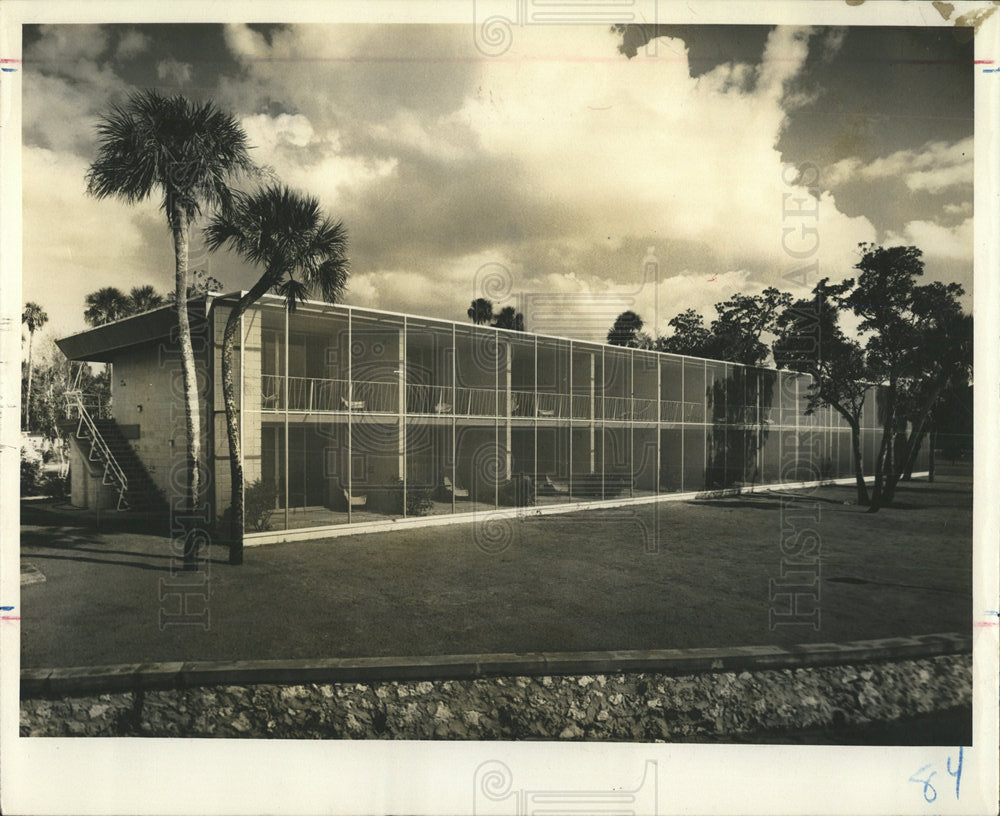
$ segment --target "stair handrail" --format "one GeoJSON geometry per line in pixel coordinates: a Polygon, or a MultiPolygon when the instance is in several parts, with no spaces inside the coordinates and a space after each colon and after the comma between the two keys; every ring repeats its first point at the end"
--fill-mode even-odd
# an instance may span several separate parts
{"type": "Polygon", "coordinates": [[[76,408],[79,414],[79,421],[76,433],[78,439],[86,438],[81,433],[85,426],[91,441],[91,454],[96,449],[105,466],[105,474],[110,473],[120,486],[119,497],[119,508],[128,488],[128,479],[120,465],[115,458],[92,418],[84,403],[82,393],[78,391],[67,391],[65,395],[67,399],[67,408],[76,408]]]}

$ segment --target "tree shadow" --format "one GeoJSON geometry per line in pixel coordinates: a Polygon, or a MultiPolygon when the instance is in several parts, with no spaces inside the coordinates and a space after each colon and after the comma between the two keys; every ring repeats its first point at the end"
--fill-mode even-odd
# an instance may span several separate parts
{"type": "MultiPolygon", "coordinates": [[[[89,563],[111,564],[150,570],[176,572],[183,559],[182,555],[121,549],[102,546],[102,540],[92,535],[71,535],[75,532],[86,532],[81,528],[60,528],[55,530],[21,532],[21,555],[32,559],[71,560],[89,563]],[[127,559],[138,559],[174,562],[174,566],[161,566],[134,560],[124,560],[120,557],[127,559]],[[100,559],[77,554],[84,553],[109,557],[100,559]],[[35,550],[52,550],[67,554],[39,552],[35,550]],[[24,552],[25,548],[31,548],[33,552],[24,552]]],[[[216,559],[199,557],[199,563],[228,564],[228,558],[216,559]]]]}

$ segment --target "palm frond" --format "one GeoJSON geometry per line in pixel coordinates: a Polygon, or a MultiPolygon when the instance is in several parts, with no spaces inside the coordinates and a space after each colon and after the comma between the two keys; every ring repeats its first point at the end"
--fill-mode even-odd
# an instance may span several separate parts
{"type": "Polygon", "coordinates": [[[335,222],[324,215],[317,198],[297,192],[283,185],[271,183],[250,194],[235,192],[232,207],[217,212],[205,230],[205,241],[212,252],[224,246],[243,257],[245,261],[264,270],[262,278],[277,292],[285,297],[291,310],[314,290],[327,302],[336,302],[343,296],[349,271],[346,230],[341,222],[335,222]]]}
{"type": "Polygon", "coordinates": [[[236,118],[216,108],[213,102],[194,103],[181,96],[165,97],[152,89],[131,95],[124,105],[114,105],[98,126],[99,153],[87,172],[87,191],[98,198],[117,197],[130,204],[143,200],[159,187],[162,193],[161,206],[169,212],[182,211],[192,218],[200,213],[203,206],[214,206],[229,199],[228,181],[253,170],[246,135],[236,118]]]}

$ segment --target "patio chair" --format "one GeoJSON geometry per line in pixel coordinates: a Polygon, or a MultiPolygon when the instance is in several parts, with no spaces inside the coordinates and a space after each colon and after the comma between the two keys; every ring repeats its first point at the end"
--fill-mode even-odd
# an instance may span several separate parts
{"type": "Polygon", "coordinates": [[[272,390],[262,389],[261,400],[261,409],[265,411],[276,410],[278,406],[279,396],[279,388],[275,388],[272,390]]]}
{"type": "Polygon", "coordinates": [[[445,401],[447,397],[446,389],[442,389],[438,403],[435,405],[434,410],[436,414],[446,414],[452,412],[452,405],[445,401]]]}
{"type": "Polygon", "coordinates": [[[442,476],[444,490],[456,498],[469,498],[469,493],[468,489],[461,488],[453,484],[449,476],[442,476]]]}
{"type": "Polygon", "coordinates": [[[345,488],[343,489],[343,493],[350,508],[359,507],[365,507],[367,500],[366,494],[353,494],[345,488]]]}
{"type": "Polygon", "coordinates": [[[365,402],[362,400],[353,400],[349,401],[345,398],[341,397],[341,402],[345,410],[354,411],[361,411],[365,410],[365,402]]]}
{"type": "Polygon", "coordinates": [[[569,485],[557,477],[554,478],[551,474],[545,474],[545,484],[551,491],[557,494],[569,494],[569,485]]]}

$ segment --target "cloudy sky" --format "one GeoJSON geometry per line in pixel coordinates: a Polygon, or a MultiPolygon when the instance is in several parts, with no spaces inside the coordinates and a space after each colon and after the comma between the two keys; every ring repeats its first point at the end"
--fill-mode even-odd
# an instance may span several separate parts
{"type": "MultiPolygon", "coordinates": [[[[600,336],[622,308],[634,308],[650,323],[692,307],[704,312],[736,291],[756,292],[771,284],[800,294],[820,277],[849,277],[860,241],[915,244],[923,250],[929,278],[972,284],[973,44],[950,28],[666,27],[623,35],[603,26],[523,26],[502,57],[488,57],[477,51],[469,26],[376,25],[304,26],[62,26],[25,27],[23,47],[23,298],[43,304],[57,336],[81,329],[84,295],[103,285],[172,287],[172,245],[158,201],[135,207],[86,197],[84,175],[96,152],[95,126],[101,113],[141,87],[213,100],[242,119],[257,159],[290,185],[313,194],[348,229],[352,270],[347,303],[462,320],[471,298],[484,294],[522,308],[532,331],[579,337],[600,336]],[[816,209],[812,216],[782,210],[816,209]]],[[[224,253],[206,255],[194,230],[191,265],[208,270],[232,289],[249,288],[255,273],[224,253]]]]}

